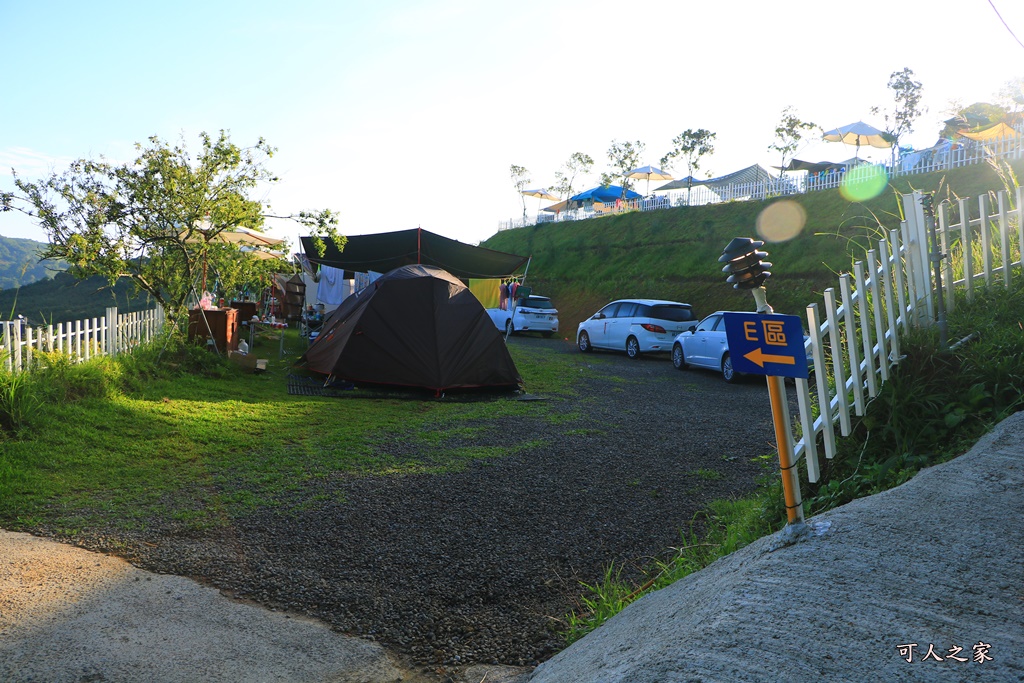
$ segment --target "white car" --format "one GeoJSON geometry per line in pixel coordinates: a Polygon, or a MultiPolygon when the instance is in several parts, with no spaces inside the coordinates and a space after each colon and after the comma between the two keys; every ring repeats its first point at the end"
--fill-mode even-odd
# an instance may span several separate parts
{"type": "MultiPolygon", "coordinates": [[[[716,311],[700,321],[693,330],[678,335],[673,342],[671,356],[674,367],[679,370],[683,370],[691,366],[708,369],[721,373],[724,380],[730,383],[736,382],[742,375],[734,370],[729,352],[725,328],[724,311],[716,311]]],[[[808,367],[813,368],[813,359],[808,354],[808,367]]]]}
{"type": "Polygon", "coordinates": [[[577,345],[581,352],[589,352],[594,349],[625,351],[630,358],[636,358],[642,353],[670,351],[675,336],[696,326],[697,318],[689,304],[672,301],[649,299],[623,299],[611,302],[588,319],[579,324],[577,335],[577,345]]]}
{"type": "Polygon", "coordinates": [[[558,331],[558,312],[548,297],[531,295],[518,301],[514,311],[495,308],[486,310],[498,329],[510,334],[521,332],[539,332],[546,337],[550,337],[558,331]]]}

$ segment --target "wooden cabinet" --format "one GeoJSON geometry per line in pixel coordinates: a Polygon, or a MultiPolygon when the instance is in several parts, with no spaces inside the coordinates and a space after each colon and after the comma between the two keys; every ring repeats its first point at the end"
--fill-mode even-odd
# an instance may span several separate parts
{"type": "Polygon", "coordinates": [[[188,338],[206,342],[211,332],[218,350],[222,353],[233,350],[237,350],[239,321],[237,308],[218,308],[216,309],[192,309],[189,313],[189,319],[188,338]]]}
{"type": "Polygon", "coordinates": [[[238,310],[238,321],[240,325],[243,321],[248,321],[258,314],[258,303],[254,301],[231,301],[230,304],[232,308],[238,310]]]}

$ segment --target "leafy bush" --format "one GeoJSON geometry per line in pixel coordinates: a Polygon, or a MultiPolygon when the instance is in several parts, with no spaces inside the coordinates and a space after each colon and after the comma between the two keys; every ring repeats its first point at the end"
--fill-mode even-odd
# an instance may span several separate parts
{"type": "Polygon", "coordinates": [[[106,356],[100,356],[83,363],[78,362],[70,356],[57,352],[35,352],[31,380],[38,388],[39,393],[45,400],[60,403],[68,403],[88,397],[109,398],[117,394],[120,386],[122,371],[119,365],[106,356]]]}
{"type": "Polygon", "coordinates": [[[137,347],[129,354],[122,354],[117,357],[117,362],[122,369],[122,383],[125,389],[132,390],[140,388],[153,379],[166,378],[188,375],[199,375],[213,378],[224,377],[230,370],[230,366],[223,357],[209,351],[205,347],[185,340],[178,336],[164,336],[137,347]]]}

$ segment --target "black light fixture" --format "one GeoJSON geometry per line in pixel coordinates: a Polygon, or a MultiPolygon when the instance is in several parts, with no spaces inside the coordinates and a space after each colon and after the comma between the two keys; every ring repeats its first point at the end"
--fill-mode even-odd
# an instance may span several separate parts
{"type": "Polygon", "coordinates": [[[761,260],[769,255],[764,251],[758,251],[764,245],[763,241],[737,237],[729,243],[718,260],[726,264],[721,270],[729,275],[726,282],[733,284],[733,288],[743,290],[760,288],[771,274],[768,269],[772,267],[772,263],[761,260]]]}

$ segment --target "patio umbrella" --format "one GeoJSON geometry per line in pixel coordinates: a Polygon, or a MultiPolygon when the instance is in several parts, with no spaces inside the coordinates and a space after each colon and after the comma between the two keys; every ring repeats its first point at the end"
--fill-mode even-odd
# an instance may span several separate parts
{"type": "Polygon", "coordinates": [[[636,179],[647,179],[647,194],[649,194],[649,184],[651,180],[673,180],[673,176],[667,172],[650,165],[646,165],[629,171],[626,177],[636,179]]]}
{"type": "Polygon", "coordinates": [[[540,200],[557,201],[559,200],[559,198],[551,194],[544,187],[539,189],[524,190],[520,193],[525,196],[535,197],[538,198],[538,212],[540,209],[540,200]]]}
{"type": "Polygon", "coordinates": [[[855,159],[859,154],[859,148],[863,145],[886,149],[892,147],[892,140],[889,134],[863,122],[860,121],[825,132],[823,136],[824,141],[839,142],[856,145],[855,159]]]}
{"type": "MultiPolygon", "coordinates": [[[[197,242],[232,244],[239,246],[241,251],[246,251],[261,259],[282,258],[284,254],[269,254],[260,249],[267,248],[273,251],[284,245],[286,241],[242,227],[231,230],[223,230],[211,236],[209,232],[212,228],[211,223],[207,220],[201,220],[196,223],[197,232],[186,241],[197,242]]],[[[207,258],[204,252],[203,257],[201,287],[205,291],[207,276],[207,258]]]]}

